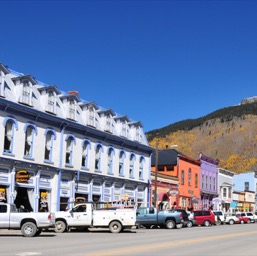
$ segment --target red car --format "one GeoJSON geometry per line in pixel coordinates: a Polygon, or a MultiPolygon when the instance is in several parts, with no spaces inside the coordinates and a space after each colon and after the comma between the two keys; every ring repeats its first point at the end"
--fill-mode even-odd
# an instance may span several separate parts
{"type": "Polygon", "coordinates": [[[239,222],[236,222],[241,224],[250,223],[250,219],[249,218],[245,216],[242,216],[239,214],[234,215],[239,219],[239,222]]]}
{"type": "Polygon", "coordinates": [[[196,210],[194,211],[193,212],[194,218],[196,222],[196,225],[202,225],[208,227],[206,226],[214,225],[215,223],[215,216],[213,212],[209,210],[196,210]]]}

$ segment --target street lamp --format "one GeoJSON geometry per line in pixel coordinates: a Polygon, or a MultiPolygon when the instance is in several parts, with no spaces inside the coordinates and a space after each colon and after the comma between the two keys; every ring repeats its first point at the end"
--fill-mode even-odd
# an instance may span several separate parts
{"type": "Polygon", "coordinates": [[[155,153],[156,157],[155,155],[155,187],[154,192],[155,190],[154,198],[155,202],[155,206],[157,209],[157,181],[158,165],[158,142],[160,141],[156,140],[156,144],[155,153]]]}

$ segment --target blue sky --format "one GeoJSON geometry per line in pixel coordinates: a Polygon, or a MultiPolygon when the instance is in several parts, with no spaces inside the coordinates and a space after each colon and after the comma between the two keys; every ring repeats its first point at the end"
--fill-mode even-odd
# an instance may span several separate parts
{"type": "Polygon", "coordinates": [[[78,90],[80,99],[96,102],[100,107],[109,108],[121,115],[126,115],[133,120],[142,122],[145,132],[187,119],[200,117],[222,108],[238,104],[243,98],[257,96],[257,0],[175,1],[151,1],[135,0],[127,1],[45,0],[0,0],[1,13],[0,18],[1,29],[0,44],[0,62],[16,71],[32,75],[38,80],[50,85],[54,84],[62,91],[78,90]]]}

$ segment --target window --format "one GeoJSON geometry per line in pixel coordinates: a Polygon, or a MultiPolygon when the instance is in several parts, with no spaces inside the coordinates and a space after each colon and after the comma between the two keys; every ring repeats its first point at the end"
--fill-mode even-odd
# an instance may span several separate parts
{"type": "Polygon", "coordinates": [[[223,188],[223,198],[227,198],[227,188],[223,188]]]}
{"type": "Polygon", "coordinates": [[[46,136],[45,143],[45,148],[44,159],[47,161],[52,161],[53,145],[53,140],[56,139],[56,135],[54,131],[52,130],[47,129],[45,133],[45,138],[46,136]]]}
{"type": "Polygon", "coordinates": [[[188,186],[191,186],[191,182],[192,172],[191,168],[189,168],[188,173],[188,186]]]}
{"type": "Polygon", "coordinates": [[[204,189],[204,175],[202,173],[202,189],[204,189]]]}
{"type": "Polygon", "coordinates": [[[26,157],[30,157],[30,158],[32,157],[33,149],[34,140],[35,130],[34,126],[30,125],[28,125],[24,128],[26,129],[25,134],[25,138],[24,155],[26,157]]]}
{"type": "Polygon", "coordinates": [[[95,127],[96,126],[95,121],[95,112],[93,108],[89,108],[88,112],[89,110],[88,125],[89,125],[93,127],[95,127]]]}
{"type": "Polygon", "coordinates": [[[106,123],[105,130],[112,133],[113,132],[113,128],[112,117],[109,113],[106,117],[106,123]]]}
{"type": "Polygon", "coordinates": [[[245,182],[245,190],[249,191],[249,182],[245,182]]]}
{"type": "Polygon", "coordinates": [[[230,186],[228,189],[228,197],[231,198],[232,198],[232,188],[230,186]]]}
{"type": "Polygon", "coordinates": [[[142,157],[140,158],[139,167],[139,179],[143,179],[144,169],[144,161],[145,163],[144,157],[142,157]]]}
{"type": "Polygon", "coordinates": [[[65,164],[68,165],[72,166],[73,164],[73,151],[75,142],[75,138],[73,136],[69,135],[68,137],[67,135],[66,142],[66,151],[65,164]]]}
{"type": "Polygon", "coordinates": [[[212,186],[212,177],[209,177],[209,182],[210,180],[209,184],[209,188],[211,192],[212,186]]]}
{"type": "Polygon", "coordinates": [[[0,96],[4,96],[2,97],[6,96],[4,94],[4,87],[5,83],[4,79],[5,75],[3,71],[0,70],[0,96]]]}
{"type": "Polygon", "coordinates": [[[47,112],[54,113],[55,115],[56,111],[56,100],[55,93],[52,91],[51,90],[48,94],[47,104],[46,109],[47,112]]]}
{"type": "Polygon", "coordinates": [[[206,174],[205,179],[205,189],[208,189],[208,176],[206,174]]]}
{"type": "Polygon", "coordinates": [[[100,164],[101,166],[101,153],[102,149],[101,145],[97,145],[95,151],[95,171],[101,171],[100,166],[101,168],[100,164]]]}
{"type": "Polygon", "coordinates": [[[213,181],[213,191],[216,191],[216,178],[214,176],[213,181]]]}
{"type": "Polygon", "coordinates": [[[132,177],[130,178],[134,177],[134,167],[135,155],[133,154],[131,154],[130,157],[129,172],[129,177],[132,177]]]}
{"type": "Polygon", "coordinates": [[[5,130],[4,147],[4,152],[7,153],[12,153],[13,147],[14,128],[14,122],[10,119],[6,122],[5,126],[5,130]]]}
{"type": "Polygon", "coordinates": [[[184,178],[185,172],[186,171],[182,170],[181,175],[181,185],[184,185],[184,178]]]}
{"type": "Polygon", "coordinates": [[[120,176],[124,176],[124,163],[125,153],[122,151],[121,150],[119,157],[119,174],[120,176]]]}
{"type": "Polygon", "coordinates": [[[29,82],[30,81],[24,81],[23,84],[21,99],[21,103],[28,104],[26,105],[31,105],[32,92],[32,88],[29,82]]]}
{"type": "Polygon", "coordinates": [[[198,188],[198,174],[196,172],[195,177],[195,188],[198,188]]]}
{"type": "Polygon", "coordinates": [[[135,140],[139,142],[141,142],[141,136],[140,131],[141,131],[140,127],[136,127],[136,136],[135,140]]]}
{"type": "Polygon", "coordinates": [[[126,137],[127,137],[127,125],[126,121],[122,121],[122,125],[121,136],[126,137]]]}
{"type": "Polygon", "coordinates": [[[85,168],[88,168],[88,154],[89,156],[90,143],[88,141],[84,141],[83,143],[82,150],[82,159],[81,166],[85,168]]]}
{"type": "Polygon", "coordinates": [[[68,118],[72,120],[75,120],[76,116],[75,113],[76,115],[76,111],[75,100],[70,100],[69,103],[69,109],[68,118]]]}
{"type": "Polygon", "coordinates": [[[114,150],[111,148],[109,148],[108,153],[108,174],[112,174],[113,172],[113,162],[114,150]]]}
{"type": "Polygon", "coordinates": [[[168,165],[167,167],[166,165],[166,170],[169,171],[174,171],[174,166],[170,165],[168,165]]]}

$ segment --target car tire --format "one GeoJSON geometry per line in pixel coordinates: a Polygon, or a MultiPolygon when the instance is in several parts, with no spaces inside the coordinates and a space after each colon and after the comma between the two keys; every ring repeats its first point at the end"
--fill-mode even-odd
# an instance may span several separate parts
{"type": "Polygon", "coordinates": [[[203,224],[205,227],[209,227],[211,225],[210,221],[206,220],[205,220],[203,224]]]}
{"type": "Polygon", "coordinates": [[[217,225],[221,225],[222,224],[221,220],[217,220],[215,224],[217,225]]]}
{"type": "Polygon", "coordinates": [[[168,220],[165,224],[166,228],[169,229],[174,229],[175,227],[176,226],[174,221],[172,220],[168,220]]]}
{"type": "Polygon", "coordinates": [[[188,221],[187,225],[185,225],[189,228],[191,228],[193,225],[192,221],[188,221]]]}
{"type": "Polygon", "coordinates": [[[36,234],[37,230],[37,226],[32,222],[27,222],[23,224],[21,228],[22,235],[25,237],[34,237],[36,234]]]}
{"type": "Polygon", "coordinates": [[[122,226],[120,222],[116,221],[112,221],[109,225],[109,229],[111,232],[112,233],[120,233],[122,230],[122,226]]]}
{"type": "Polygon", "coordinates": [[[56,221],[55,226],[55,232],[58,233],[62,233],[66,231],[67,229],[66,223],[64,221],[58,220],[60,221],[56,221]]]}
{"type": "Polygon", "coordinates": [[[240,224],[244,224],[245,223],[243,219],[242,221],[241,219],[240,224]]]}
{"type": "Polygon", "coordinates": [[[181,229],[183,226],[182,222],[181,224],[176,224],[176,228],[179,229],[181,229]]]}
{"type": "Polygon", "coordinates": [[[230,219],[228,223],[231,225],[235,224],[234,223],[234,220],[232,219],[230,219]]]}
{"type": "Polygon", "coordinates": [[[40,235],[42,231],[42,229],[38,229],[35,235],[36,236],[40,235]]]}

